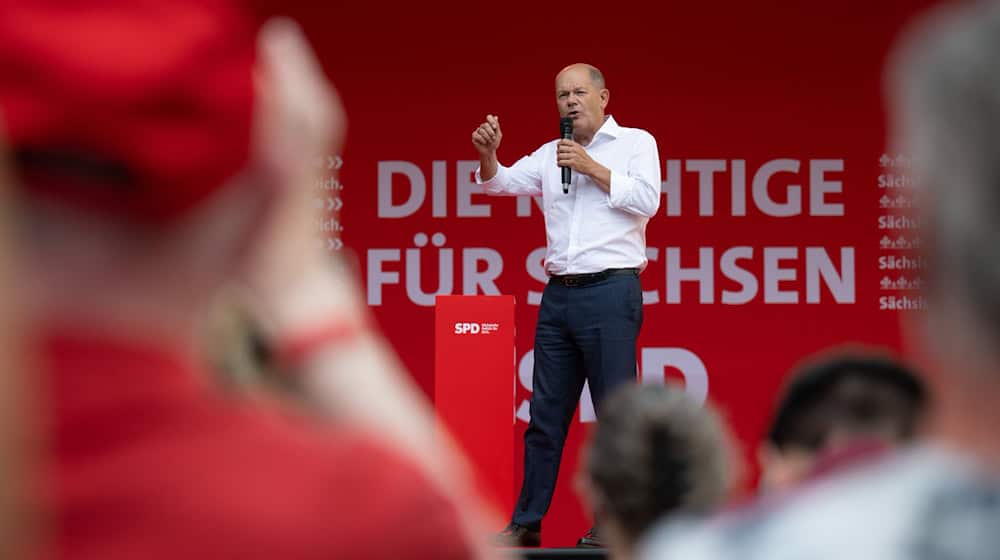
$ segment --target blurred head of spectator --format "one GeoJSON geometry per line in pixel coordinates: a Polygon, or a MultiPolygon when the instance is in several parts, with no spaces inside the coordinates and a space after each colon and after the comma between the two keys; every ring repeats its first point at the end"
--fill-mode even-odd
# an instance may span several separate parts
{"type": "MultiPolygon", "coordinates": [[[[295,60],[288,40],[273,41],[258,55],[256,29],[235,3],[222,1],[157,3],[104,1],[86,4],[27,2],[5,6],[0,25],[0,95],[4,125],[17,178],[19,243],[26,247],[29,300],[49,322],[188,344],[218,288],[234,278],[241,279],[276,236],[281,215],[307,199],[308,158],[329,148],[340,136],[342,116],[329,88],[309,86],[308,61],[295,60]],[[274,82],[275,73],[294,78],[291,84],[274,82]],[[326,96],[302,103],[295,95],[326,96]],[[292,86],[304,91],[292,95],[280,90],[292,86]]],[[[282,258],[296,265],[294,253],[282,258]]]]}
{"type": "Polygon", "coordinates": [[[656,521],[668,515],[699,516],[713,512],[727,497],[733,478],[730,443],[723,424],[711,407],[697,404],[681,390],[672,387],[629,384],[616,391],[603,405],[601,422],[596,425],[585,453],[584,470],[579,478],[585,499],[589,502],[613,557],[622,559],[631,557],[633,544],[656,521]]]}
{"type": "Polygon", "coordinates": [[[888,357],[853,353],[830,355],[815,359],[793,371],[778,403],[767,438],[758,451],[762,470],[761,485],[764,490],[785,489],[796,485],[805,478],[819,474],[844,461],[868,457],[889,447],[908,442],[914,437],[924,415],[927,404],[927,396],[921,379],[905,366],[888,357]]]}
{"type": "Polygon", "coordinates": [[[890,60],[888,79],[893,138],[896,150],[911,157],[916,206],[911,216],[919,222],[926,268],[924,275],[926,312],[912,315],[910,338],[916,351],[930,360],[937,374],[930,377],[937,405],[936,423],[952,436],[979,447],[996,439],[990,423],[976,418],[978,414],[996,412],[992,403],[1000,392],[1000,344],[1000,243],[1000,159],[996,158],[1000,136],[1000,8],[993,2],[947,5],[920,21],[901,41],[890,60]]]}

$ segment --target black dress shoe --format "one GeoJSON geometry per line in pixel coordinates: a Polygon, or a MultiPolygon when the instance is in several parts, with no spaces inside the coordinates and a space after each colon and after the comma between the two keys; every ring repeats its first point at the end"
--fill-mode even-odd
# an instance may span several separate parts
{"type": "Polygon", "coordinates": [[[541,536],[540,530],[534,530],[519,524],[511,522],[508,526],[495,537],[495,544],[499,546],[508,547],[539,547],[541,543],[541,536]]]}
{"type": "Polygon", "coordinates": [[[576,546],[586,548],[603,548],[604,544],[599,535],[596,526],[590,529],[584,536],[579,539],[576,546]]]}

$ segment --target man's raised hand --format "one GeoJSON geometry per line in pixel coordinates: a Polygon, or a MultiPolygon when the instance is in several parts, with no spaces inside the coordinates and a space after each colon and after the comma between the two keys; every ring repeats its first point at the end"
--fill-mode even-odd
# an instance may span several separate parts
{"type": "Polygon", "coordinates": [[[472,140],[473,144],[479,153],[484,156],[495,154],[500,144],[502,137],[498,117],[491,115],[486,115],[486,121],[477,127],[472,134],[472,140]]]}

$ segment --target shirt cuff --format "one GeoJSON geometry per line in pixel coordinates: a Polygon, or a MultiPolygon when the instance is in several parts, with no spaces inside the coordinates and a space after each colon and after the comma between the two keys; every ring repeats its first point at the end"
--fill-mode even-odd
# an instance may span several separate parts
{"type": "Polygon", "coordinates": [[[625,175],[618,173],[610,169],[610,176],[609,201],[611,207],[618,208],[625,206],[630,192],[629,178],[625,175]]]}
{"type": "Polygon", "coordinates": [[[505,174],[506,168],[502,165],[498,163],[497,167],[497,171],[495,175],[487,181],[483,181],[480,171],[481,171],[481,167],[477,167],[475,174],[475,180],[476,184],[482,185],[487,188],[493,187],[498,185],[503,184],[502,176],[505,174]]]}

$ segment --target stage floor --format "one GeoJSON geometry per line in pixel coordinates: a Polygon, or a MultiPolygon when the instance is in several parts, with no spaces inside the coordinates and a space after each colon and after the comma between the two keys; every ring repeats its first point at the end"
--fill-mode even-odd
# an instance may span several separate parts
{"type": "Polygon", "coordinates": [[[503,549],[510,559],[539,560],[546,560],[550,559],[567,560],[594,560],[607,558],[607,553],[606,549],[600,548],[586,548],[567,547],[563,548],[515,548],[503,549]]]}

